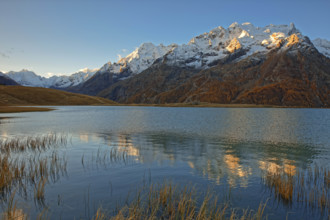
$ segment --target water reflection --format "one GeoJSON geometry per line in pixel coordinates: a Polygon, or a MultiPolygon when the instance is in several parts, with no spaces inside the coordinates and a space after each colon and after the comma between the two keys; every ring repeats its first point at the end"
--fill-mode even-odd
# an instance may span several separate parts
{"type": "Polygon", "coordinates": [[[284,159],[283,161],[278,161],[279,160],[276,158],[272,158],[271,160],[265,161],[259,161],[259,168],[264,171],[268,172],[270,174],[274,175],[276,174],[280,174],[280,172],[284,171],[286,174],[294,176],[296,174],[297,170],[296,164],[295,166],[296,161],[284,159]],[[271,161],[277,161],[279,162],[273,162],[271,161]]]}
{"type": "Polygon", "coordinates": [[[228,152],[228,153],[224,155],[224,161],[227,166],[228,170],[228,183],[231,187],[235,187],[238,182],[240,185],[240,187],[247,187],[248,185],[248,178],[252,173],[252,168],[247,166],[244,167],[244,166],[240,164],[240,159],[237,157],[233,155],[228,152]]]}
{"type": "MultiPolygon", "coordinates": [[[[47,132],[64,133],[72,137],[71,145],[59,151],[67,153],[70,180],[63,178],[47,189],[51,192],[48,202],[55,204],[59,191],[63,196],[63,200],[74,207],[65,211],[68,216],[74,217],[78,212],[72,212],[84,206],[82,192],[91,185],[91,194],[96,201],[107,200],[115,201],[134,187],[141,180],[144,173],[150,171],[153,181],[173,180],[180,184],[195,183],[203,190],[216,183],[216,190],[232,188],[233,193],[237,192],[242,200],[238,207],[253,207],[256,211],[262,198],[260,191],[265,192],[264,186],[274,191],[286,184],[287,176],[299,177],[299,171],[308,169],[313,163],[322,162],[329,168],[330,151],[329,146],[330,141],[329,130],[330,115],[328,110],[294,109],[230,109],[196,108],[155,108],[133,107],[58,107],[59,111],[44,113],[22,113],[22,117],[9,120],[11,123],[1,123],[0,128],[1,138],[43,134],[47,132]],[[105,194],[109,189],[109,181],[114,194],[115,198],[105,194]],[[268,185],[259,180],[266,175],[268,177],[268,185]],[[278,184],[278,188],[273,187],[274,182],[278,184]],[[76,203],[71,201],[81,201],[76,203]]],[[[298,195],[293,192],[285,192],[280,195],[296,199],[298,195]]],[[[309,179],[305,186],[314,181],[309,179]]],[[[61,206],[57,212],[63,211],[61,206]]],[[[277,214],[284,212],[276,210],[277,214]]],[[[304,195],[303,199],[310,199],[304,195]]]]}
{"type": "Polygon", "coordinates": [[[133,135],[129,134],[103,134],[99,135],[103,143],[107,143],[108,146],[117,148],[118,150],[127,152],[128,155],[134,156],[139,163],[144,164],[149,164],[156,163],[160,165],[167,163],[173,166],[178,162],[184,162],[194,173],[204,177],[218,184],[227,184],[232,187],[248,187],[252,176],[261,176],[263,171],[275,173],[279,170],[281,170],[292,175],[296,174],[297,166],[305,167],[316,157],[318,152],[312,146],[306,145],[298,145],[294,144],[278,145],[260,142],[234,142],[231,140],[203,138],[198,137],[184,136],[169,133],[163,134],[137,134],[133,135]]]}

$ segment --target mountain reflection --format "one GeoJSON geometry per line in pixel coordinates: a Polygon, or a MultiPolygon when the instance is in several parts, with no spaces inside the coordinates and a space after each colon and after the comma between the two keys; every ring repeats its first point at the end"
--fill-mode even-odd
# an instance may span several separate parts
{"type": "Polygon", "coordinates": [[[249,167],[245,167],[240,164],[240,159],[237,157],[231,154],[228,153],[224,155],[224,162],[227,166],[228,170],[228,183],[231,187],[235,187],[237,183],[238,181],[240,185],[242,187],[247,187],[248,185],[248,178],[252,173],[252,169],[249,167]]]}
{"type": "Polygon", "coordinates": [[[150,164],[154,163],[161,165],[166,163],[175,166],[175,162],[183,162],[192,169],[193,173],[204,177],[218,184],[225,183],[232,187],[248,187],[250,177],[262,175],[263,171],[267,171],[271,173],[275,173],[279,170],[284,170],[284,172],[294,175],[299,166],[305,166],[310,163],[317,153],[312,146],[292,144],[272,144],[261,142],[234,142],[230,140],[220,139],[215,139],[187,136],[183,136],[167,133],[163,134],[121,134],[117,135],[113,134],[103,134],[98,136],[110,147],[114,147],[121,151],[126,151],[128,155],[134,156],[137,161],[143,164],[150,164]]]}
{"type": "Polygon", "coordinates": [[[259,161],[259,168],[264,171],[266,171],[270,174],[278,174],[282,173],[283,170],[285,174],[292,175],[292,176],[296,174],[297,170],[297,168],[295,164],[296,162],[292,160],[290,160],[284,159],[280,164],[270,161],[259,161]]]}

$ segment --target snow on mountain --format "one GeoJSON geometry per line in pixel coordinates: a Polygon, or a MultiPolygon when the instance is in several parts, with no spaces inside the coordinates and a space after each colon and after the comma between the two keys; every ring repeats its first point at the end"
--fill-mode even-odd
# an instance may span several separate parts
{"type": "Polygon", "coordinates": [[[121,59],[116,63],[107,62],[104,66],[99,69],[101,74],[105,72],[111,72],[117,74],[121,73],[127,70],[134,74],[138,74],[152,65],[154,61],[161,57],[162,57],[177,46],[176,44],[172,44],[168,46],[165,46],[161,44],[158,47],[151,43],[144,43],[130,54],[124,58],[121,59]]]}
{"type": "MultiPolygon", "coordinates": [[[[151,43],[144,43],[127,56],[114,63],[109,62],[104,65],[98,70],[83,69],[69,76],[54,76],[47,78],[36,75],[35,73],[27,70],[23,70],[19,72],[10,72],[5,74],[20,84],[27,86],[50,87],[63,88],[71,86],[76,86],[92,77],[97,70],[97,74],[109,73],[113,73],[113,78],[120,80],[125,79],[141,72],[148,68],[159,58],[166,59],[167,64],[177,66],[198,68],[202,69],[208,68],[213,65],[216,61],[228,57],[231,53],[239,52],[239,56],[234,56],[234,59],[240,60],[255,53],[266,53],[276,48],[283,50],[299,42],[299,45],[312,45],[308,38],[302,35],[292,22],[290,25],[270,25],[263,27],[257,27],[250,23],[245,23],[239,24],[235,22],[226,29],[220,26],[207,33],[202,34],[191,39],[189,43],[181,45],[173,44],[166,46],[161,44],[157,46],[151,43]]],[[[316,39],[312,42],[318,50],[326,56],[330,57],[330,41],[320,39],[316,39]]]]}
{"type": "MultiPolygon", "coordinates": [[[[114,73],[114,77],[121,77],[126,78],[139,73],[151,66],[156,59],[166,56],[168,64],[172,65],[199,68],[208,68],[215,61],[222,59],[235,52],[241,49],[242,53],[238,60],[246,57],[258,52],[266,53],[275,48],[280,48],[285,49],[299,42],[302,44],[310,44],[309,40],[298,31],[293,23],[289,25],[270,25],[263,27],[257,27],[250,23],[239,24],[235,22],[226,29],[220,26],[207,33],[192,38],[188,44],[179,45],[173,44],[166,46],[162,45],[156,46],[151,43],[144,43],[138,48],[126,57],[113,64],[110,61],[100,68],[99,74],[107,72],[114,73]],[[128,69],[130,74],[126,74],[128,69]],[[120,73],[126,73],[121,76],[120,73]]],[[[330,45],[325,41],[320,41],[316,40],[319,46],[318,48],[320,52],[325,53],[330,50],[324,50],[330,45]]]]}
{"type": "Polygon", "coordinates": [[[21,85],[25,86],[40,87],[49,87],[49,85],[46,78],[37,75],[33,72],[25,69],[22,70],[18,72],[11,71],[4,74],[6,74],[6,75],[21,85]]]}
{"type": "Polygon", "coordinates": [[[250,23],[239,24],[235,22],[226,29],[220,26],[208,32],[193,38],[191,40],[187,45],[185,44],[177,47],[172,53],[167,56],[172,62],[175,65],[183,65],[198,68],[206,68],[214,61],[224,58],[229,54],[243,48],[245,54],[241,59],[257,52],[267,52],[274,48],[287,44],[289,37],[293,34],[297,34],[300,38],[304,38],[299,31],[295,28],[294,24],[286,25],[269,25],[265,27],[256,27],[250,23]]]}
{"type": "Polygon", "coordinates": [[[330,41],[323,39],[318,38],[312,41],[312,42],[319,52],[330,58],[330,41]]]}
{"type": "Polygon", "coordinates": [[[83,82],[84,82],[91,78],[98,70],[98,69],[92,69],[84,68],[86,69],[82,69],[77,72],[72,74],[69,76],[53,76],[49,78],[48,77],[49,81],[52,81],[51,85],[53,85],[51,87],[61,88],[65,88],[71,86],[76,86],[83,82]]]}
{"type": "Polygon", "coordinates": [[[55,88],[65,88],[71,86],[75,86],[83,82],[84,82],[93,76],[98,70],[99,69],[93,69],[91,70],[86,68],[79,70],[79,71],[68,76],[53,76],[48,78],[40,76],[31,71],[27,70],[24,69],[18,72],[11,71],[6,73],[5,74],[9,77],[14,80],[21,85],[26,86],[36,87],[55,88]]]}

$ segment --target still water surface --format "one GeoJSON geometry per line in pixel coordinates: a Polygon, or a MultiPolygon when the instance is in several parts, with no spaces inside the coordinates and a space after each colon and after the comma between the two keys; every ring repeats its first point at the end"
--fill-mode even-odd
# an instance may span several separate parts
{"type": "MultiPolygon", "coordinates": [[[[195,187],[201,193],[211,189],[221,199],[228,199],[233,207],[257,209],[261,201],[268,201],[266,212],[269,219],[312,219],[328,218],[294,204],[289,205],[276,199],[269,188],[261,181],[265,172],[275,172],[280,168],[293,174],[300,169],[304,170],[316,164],[320,166],[330,168],[330,109],[294,109],[252,108],[171,108],[149,107],[69,107],[56,107],[57,111],[36,113],[5,114],[1,117],[16,117],[0,120],[0,139],[41,135],[52,133],[64,134],[69,137],[69,145],[56,150],[66,155],[67,161],[67,173],[57,181],[46,186],[45,205],[49,210],[52,219],[89,219],[94,215],[97,208],[101,206],[110,210],[115,208],[118,202],[124,203],[128,194],[134,192],[139,186],[167,181],[180,186],[190,185],[195,187]],[[106,156],[112,148],[120,152],[126,152],[125,157],[111,160],[106,156]]],[[[19,207],[33,219],[42,208],[27,198],[17,196],[19,207]]]]}

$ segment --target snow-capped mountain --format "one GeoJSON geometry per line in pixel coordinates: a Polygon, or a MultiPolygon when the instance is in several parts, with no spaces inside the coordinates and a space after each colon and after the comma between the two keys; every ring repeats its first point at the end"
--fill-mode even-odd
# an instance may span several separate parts
{"type": "Polygon", "coordinates": [[[286,25],[270,25],[263,27],[257,27],[250,23],[239,24],[235,22],[227,28],[218,27],[207,33],[194,37],[186,44],[180,45],[172,44],[168,46],[161,45],[157,46],[150,43],[143,44],[131,54],[115,63],[108,62],[90,79],[70,91],[105,97],[123,103],[166,103],[189,102],[241,103],[298,106],[330,106],[330,49],[328,41],[316,39],[312,42],[297,29],[294,24],[286,25]]]}
{"type": "Polygon", "coordinates": [[[53,81],[51,87],[60,88],[64,88],[72,86],[76,86],[86,81],[92,77],[98,70],[99,69],[92,69],[84,68],[75,73],[74,73],[69,76],[53,76],[48,79],[53,81]]]}
{"type": "Polygon", "coordinates": [[[48,87],[48,85],[45,77],[42,77],[37,75],[33,72],[25,69],[22,70],[18,72],[11,71],[4,74],[6,74],[6,75],[21,85],[25,86],[44,87],[48,87]]]}
{"type": "MultiPolygon", "coordinates": [[[[162,45],[156,46],[151,43],[144,43],[138,48],[126,57],[113,64],[110,61],[100,68],[99,74],[106,73],[113,73],[115,77],[119,77],[124,71],[126,79],[128,71],[133,75],[139,73],[151,66],[156,59],[166,56],[167,62],[172,65],[199,68],[207,68],[213,64],[213,62],[224,58],[230,54],[238,50],[242,50],[243,55],[239,57],[242,59],[258,52],[266,53],[275,48],[285,45],[289,46],[291,43],[304,42],[309,43],[309,39],[301,34],[294,24],[286,25],[270,25],[263,27],[257,27],[250,23],[239,24],[235,22],[226,29],[220,26],[208,32],[191,39],[189,43],[181,45],[173,44],[166,46],[162,45]]],[[[330,57],[330,42],[325,40],[317,39],[313,41],[318,50],[326,56],[330,57]]]]}
{"type": "Polygon", "coordinates": [[[191,39],[189,43],[177,47],[172,53],[166,57],[171,60],[173,65],[194,67],[195,68],[207,68],[213,64],[213,62],[224,58],[235,51],[241,50],[242,52],[239,58],[242,59],[257,52],[267,52],[275,48],[289,43],[289,37],[293,34],[302,40],[304,38],[299,31],[295,28],[294,24],[286,25],[269,25],[265,27],[256,27],[250,23],[239,24],[235,22],[226,29],[220,26],[208,32],[191,39]]]}
{"type": "Polygon", "coordinates": [[[93,76],[98,70],[99,69],[93,69],[91,70],[87,68],[79,70],[79,71],[68,76],[53,76],[48,78],[40,76],[31,71],[24,69],[18,72],[11,71],[4,74],[9,77],[21,85],[26,86],[36,87],[55,88],[66,88],[66,87],[79,85],[79,84],[84,82],[93,76]]]}
{"type": "Polygon", "coordinates": [[[121,59],[117,62],[112,64],[110,61],[100,68],[99,73],[111,72],[112,73],[119,74],[125,71],[125,70],[129,70],[132,74],[137,74],[141,72],[151,66],[155,60],[163,56],[178,46],[176,44],[172,44],[168,46],[165,46],[161,44],[158,47],[151,43],[144,43],[136,49],[126,57],[121,59]]]}

